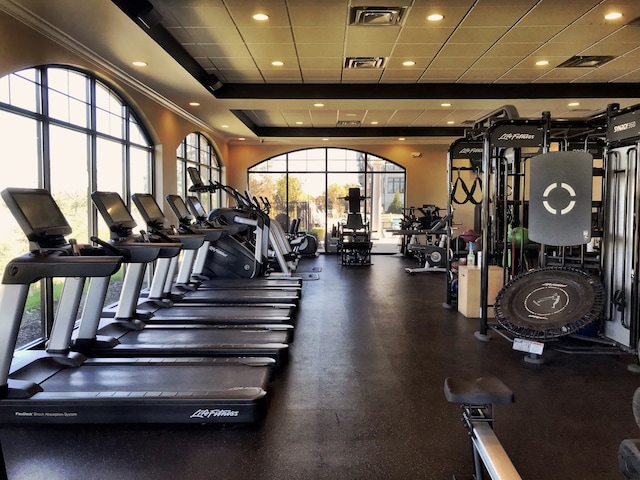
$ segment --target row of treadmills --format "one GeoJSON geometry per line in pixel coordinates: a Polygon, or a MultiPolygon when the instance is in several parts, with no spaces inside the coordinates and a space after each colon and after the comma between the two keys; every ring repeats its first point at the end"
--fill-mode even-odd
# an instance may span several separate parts
{"type": "MultiPolygon", "coordinates": [[[[277,248],[273,239],[266,248],[259,241],[268,239],[264,216],[255,211],[241,216],[239,208],[234,208],[240,226],[252,233],[245,235],[254,245],[235,245],[234,249],[216,246],[224,239],[238,236],[232,221],[218,225],[189,224],[189,215],[178,215],[181,225],[164,227],[162,211],[151,194],[131,196],[147,223],[147,228],[135,234],[136,224],[119,193],[93,192],[92,200],[112,232],[109,242],[93,237],[91,245],[80,245],[65,238],[71,234],[70,226],[49,191],[42,189],[6,188],[1,195],[30,242],[30,252],[11,260],[5,268],[0,299],[0,423],[257,423],[266,415],[269,383],[286,364],[302,290],[301,278],[295,276],[292,252],[279,252],[288,263],[290,270],[275,269],[268,275],[258,274],[254,263],[244,259],[236,273],[212,279],[204,274],[217,257],[239,255],[243,248],[261,252],[253,257],[256,262],[269,264],[269,249],[277,248]],[[57,306],[53,326],[45,348],[14,351],[30,285],[43,278],[64,278],[64,285],[57,306]],[[123,267],[125,272],[120,295],[114,306],[105,304],[111,276],[123,267]],[[154,270],[149,288],[142,287],[148,271],[154,270]]],[[[186,208],[179,196],[166,197],[177,214],[186,208]]]]}

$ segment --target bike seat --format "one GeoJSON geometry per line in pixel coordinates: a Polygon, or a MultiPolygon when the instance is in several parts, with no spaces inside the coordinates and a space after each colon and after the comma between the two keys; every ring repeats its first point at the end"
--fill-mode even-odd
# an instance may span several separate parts
{"type": "Polygon", "coordinates": [[[516,400],[513,393],[500,379],[493,377],[482,377],[475,379],[470,379],[459,377],[446,377],[444,385],[444,390],[445,396],[448,401],[453,403],[470,404],[483,404],[512,403],[516,400]]]}

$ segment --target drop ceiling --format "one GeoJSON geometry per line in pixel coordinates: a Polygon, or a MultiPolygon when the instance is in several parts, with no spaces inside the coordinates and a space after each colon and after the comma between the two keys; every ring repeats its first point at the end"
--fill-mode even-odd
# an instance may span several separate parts
{"type": "Polygon", "coordinates": [[[559,118],[584,117],[603,110],[611,102],[624,106],[640,103],[640,3],[636,0],[509,0],[367,0],[99,0],[76,2],[69,0],[0,0],[0,7],[38,28],[45,24],[53,37],[63,35],[68,43],[77,43],[128,78],[233,141],[237,136],[256,141],[331,138],[395,139],[400,136],[424,139],[460,136],[464,128],[505,104],[514,105],[521,117],[539,117],[544,110],[559,118]],[[139,70],[129,64],[134,60],[144,60],[149,66],[139,70]],[[438,23],[426,19],[434,12],[444,16],[438,23]],[[616,10],[622,17],[607,21],[605,15],[616,10]],[[266,22],[252,19],[254,13],[268,14],[266,22]],[[583,61],[567,68],[560,65],[576,58],[583,61]],[[399,20],[386,11],[401,8],[399,20]],[[359,16],[370,24],[351,24],[359,16]],[[594,58],[606,60],[594,67],[594,58]],[[391,25],[378,24],[389,18],[391,25]]]}

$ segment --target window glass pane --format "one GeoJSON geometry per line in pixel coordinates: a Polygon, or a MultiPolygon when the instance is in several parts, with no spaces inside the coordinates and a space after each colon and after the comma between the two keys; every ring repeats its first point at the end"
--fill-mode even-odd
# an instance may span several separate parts
{"type": "Polygon", "coordinates": [[[287,172],[287,154],[269,159],[251,167],[248,172],[287,172]]]}
{"type": "Polygon", "coordinates": [[[55,126],[50,126],[51,186],[50,191],[73,229],[71,236],[81,243],[85,243],[89,240],[88,223],[88,184],[87,155],[88,149],[87,145],[88,139],[87,135],[64,128],[55,126]]]}
{"type": "Polygon", "coordinates": [[[177,184],[176,193],[184,199],[187,194],[187,187],[185,184],[185,178],[186,173],[185,162],[181,160],[177,160],[176,164],[177,184]]]}
{"type": "Polygon", "coordinates": [[[40,98],[37,92],[39,75],[37,70],[33,69],[28,69],[3,77],[0,81],[0,102],[6,103],[33,112],[40,112],[38,99],[40,98]]]}
{"type": "MultiPolygon", "coordinates": [[[[131,151],[130,174],[130,183],[131,193],[153,193],[151,189],[151,179],[150,154],[145,150],[134,148],[132,147],[131,151]]],[[[136,222],[138,227],[143,228],[147,225],[135,206],[131,205],[130,210],[133,217],[136,222]]]]}
{"type": "Polygon", "coordinates": [[[147,136],[140,126],[137,122],[133,115],[129,115],[129,128],[130,130],[129,135],[131,143],[138,145],[147,146],[149,145],[147,138],[147,136]]]}
{"type": "Polygon", "coordinates": [[[295,152],[291,152],[288,157],[289,162],[288,167],[289,171],[299,171],[303,172],[308,171],[317,171],[322,172],[326,170],[326,164],[325,160],[326,154],[326,149],[322,148],[314,149],[303,150],[295,152]]]}
{"type": "Polygon", "coordinates": [[[49,91],[49,113],[51,117],[66,122],[84,127],[88,125],[89,113],[87,99],[87,77],[78,73],[62,69],[53,68],[48,70],[47,76],[49,91]]]}
{"type": "Polygon", "coordinates": [[[119,142],[101,138],[96,139],[96,169],[97,173],[96,184],[96,190],[116,192],[123,195],[124,177],[123,167],[124,165],[123,155],[124,157],[123,145],[119,142]]]}
{"type": "Polygon", "coordinates": [[[361,152],[350,150],[332,148],[327,150],[328,163],[327,170],[334,172],[351,171],[357,171],[362,169],[360,162],[364,154],[361,152]]]}
{"type": "Polygon", "coordinates": [[[104,86],[100,83],[96,81],[96,130],[117,138],[124,138],[124,121],[125,109],[120,100],[112,91],[104,86]]]}

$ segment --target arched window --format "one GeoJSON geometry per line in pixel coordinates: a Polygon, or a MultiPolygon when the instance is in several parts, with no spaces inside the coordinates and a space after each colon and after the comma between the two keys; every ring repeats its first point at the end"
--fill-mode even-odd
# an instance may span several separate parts
{"type": "MultiPolygon", "coordinates": [[[[177,194],[185,198],[189,194],[189,188],[191,185],[187,172],[187,167],[196,167],[205,184],[220,182],[221,178],[221,165],[217,154],[212,144],[204,135],[194,132],[185,137],[178,148],[176,153],[177,159],[177,194]]],[[[199,194],[203,207],[208,210],[219,206],[220,202],[220,192],[206,194],[202,193],[199,194]]]]}
{"type": "MultiPolygon", "coordinates": [[[[80,243],[86,243],[93,234],[105,239],[109,238],[108,229],[95,210],[90,199],[90,193],[95,190],[106,190],[119,192],[127,202],[132,192],[152,192],[153,149],[148,135],[132,109],[113,88],[89,73],[64,66],[43,66],[19,71],[0,78],[0,158],[6,167],[0,179],[0,190],[9,187],[45,188],[51,192],[74,230],[72,236],[80,243]]],[[[51,305],[55,302],[58,282],[40,282],[31,288],[27,315],[32,321],[23,321],[18,346],[33,343],[47,336],[53,316],[51,305]]],[[[0,253],[0,275],[9,259],[28,250],[28,244],[22,232],[4,204],[0,201],[0,214],[3,224],[0,253]]]]}
{"type": "Polygon", "coordinates": [[[359,187],[363,198],[360,211],[371,226],[375,252],[395,251],[398,238],[385,234],[386,230],[398,227],[405,201],[405,169],[389,160],[364,152],[338,148],[312,148],[285,153],[265,160],[248,169],[248,183],[252,196],[267,198],[271,206],[271,215],[289,222],[295,218],[300,218],[300,228],[317,236],[320,248],[332,249],[325,237],[330,238],[331,231],[346,218],[347,208],[346,196],[350,187],[359,187]]]}

